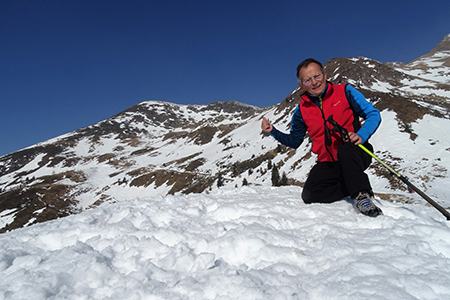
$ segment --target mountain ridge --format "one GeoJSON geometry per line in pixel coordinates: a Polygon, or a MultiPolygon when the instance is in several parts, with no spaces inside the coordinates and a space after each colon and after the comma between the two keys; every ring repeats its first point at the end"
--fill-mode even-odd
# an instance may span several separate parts
{"type": "MultiPolygon", "coordinates": [[[[160,101],[144,101],[100,122],[0,157],[0,233],[10,230],[79,212],[107,202],[123,201],[132,195],[159,195],[208,192],[222,184],[234,186],[243,184],[244,180],[253,185],[271,185],[271,172],[274,165],[288,177],[289,184],[302,186],[315,159],[308,138],[296,151],[279,145],[269,136],[260,130],[260,119],[265,116],[282,131],[289,130],[290,119],[303,91],[297,88],[278,104],[264,109],[234,101],[216,102],[204,105],[182,105],[160,101]]],[[[353,58],[334,58],[324,63],[329,79],[334,83],[348,82],[359,89],[381,112],[389,127],[381,127],[376,135],[380,137],[395,127],[394,140],[401,140],[415,150],[422,141],[419,124],[431,120],[440,120],[447,125],[450,118],[450,70],[445,63],[450,57],[446,47],[450,35],[446,35],[437,50],[431,54],[422,56],[407,65],[392,63],[383,64],[365,57],[353,58]]],[[[448,178],[449,164],[445,162],[450,149],[446,147],[441,160],[429,158],[434,168],[423,167],[423,174],[417,171],[416,166],[387,150],[382,139],[374,137],[372,141],[384,159],[405,171],[413,178],[432,181],[431,177],[448,178]]],[[[417,201],[382,168],[374,164],[369,171],[379,186],[379,196],[401,201],[417,201]]],[[[444,143],[436,138],[431,141],[436,148],[444,143]]],[[[440,192],[430,191],[439,196],[440,192]]]]}

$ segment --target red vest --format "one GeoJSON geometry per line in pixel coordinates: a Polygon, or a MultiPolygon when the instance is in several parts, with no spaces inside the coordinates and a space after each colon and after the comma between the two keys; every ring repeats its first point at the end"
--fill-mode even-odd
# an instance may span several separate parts
{"type": "Polygon", "coordinates": [[[339,124],[350,132],[357,132],[361,126],[359,119],[351,108],[346,96],[345,89],[345,84],[334,85],[327,83],[328,87],[327,91],[322,101],[322,109],[317,105],[311,101],[305,93],[301,96],[303,100],[299,103],[299,107],[301,114],[313,143],[312,150],[318,156],[317,161],[322,162],[328,162],[337,161],[337,146],[342,143],[340,136],[337,132],[332,132],[333,127],[327,122],[325,122],[330,115],[333,115],[333,119],[339,124]],[[325,144],[325,126],[328,126],[332,142],[330,147],[325,144]]]}

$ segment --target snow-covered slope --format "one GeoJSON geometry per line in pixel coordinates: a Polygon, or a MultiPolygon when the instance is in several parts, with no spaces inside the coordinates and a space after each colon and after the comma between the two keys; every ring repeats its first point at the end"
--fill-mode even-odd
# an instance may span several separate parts
{"type": "Polygon", "coordinates": [[[353,299],[450,299],[450,223],[435,209],[418,204],[397,204],[382,200],[377,201],[386,215],[375,218],[369,218],[355,212],[350,202],[342,201],[327,205],[305,205],[300,199],[301,187],[252,187],[225,187],[211,193],[130,198],[115,204],[105,204],[83,213],[17,230],[0,235],[0,299],[158,299],[162,300],[195,299],[299,299],[303,300],[332,299],[340,300],[353,299]]]}
{"type": "MultiPolygon", "coordinates": [[[[6,231],[84,211],[104,203],[115,203],[133,198],[163,196],[170,194],[206,193],[217,191],[219,179],[226,187],[241,187],[245,181],[252,186],[271,186],[271,166],[276,166],[281,174],[286,174],[290,185],[302,186],[315,159],[311,152],[311,143],[306,139],[299,149],[294,150],[278,145],[273,138],[262,133],[260,127],[260,119],[266,115],[279,129],[287,131],[293,110],[297,104],[301,90],[296,89],[284,100],[274,106],[263,109],[235,102],[217,102],[207,105],[181,105],[157,101],[142,102],[102,122],[10,154],[0,158],[0,232],[6,231]]],[[[406,65],[392,63],[383,64],[367,58],[335,58],[325,63],[329,77],[334,82],[348,82],[356,86],[382,113],[383,123],[371,140],[376,149],[375,153],[446,208],[450,207],[448,180],[450,164],[450,148],[447,130],[450,126],[450,86],[448,82],[448,60],[450,56],[447,36],[432,52],[406,65]]],[[[368,172],[378,197],[392,201],[426,203],[417,195],[408,193],[406,187],[375,162],[368,172]]]]}

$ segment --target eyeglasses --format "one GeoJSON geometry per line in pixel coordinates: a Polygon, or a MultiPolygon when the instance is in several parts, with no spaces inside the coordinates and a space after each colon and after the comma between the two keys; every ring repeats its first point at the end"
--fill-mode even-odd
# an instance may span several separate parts
{"type": "Polygon", "coordinates": [[[316,81],[321,81],[323,78],[323,73],[319,73],[321,74],[314,75],[313,78],[310,78],[303,81],[301,81],[302,85],[306,85],[307,86],[312,84],[312,79],[314,79],[316,81]]]}

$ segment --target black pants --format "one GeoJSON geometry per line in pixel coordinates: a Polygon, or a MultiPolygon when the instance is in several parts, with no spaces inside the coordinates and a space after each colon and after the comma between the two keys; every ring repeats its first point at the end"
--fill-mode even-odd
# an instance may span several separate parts
{"type": "MultiPolygon", "coordinates": [[[[311,170],[302,192],[302,198],[305,203],[330,203],[341,199],[348,196],[354,196],[361,191],[367,191],[371,193],[371,186],[368,177],[364,172],[370,165],[372,158],[359,147],[351,143],[345,143],[338,146],[338,150],[337,154],[338,158],[338,162],[318,162],[311,170]]],[[[363,145],[372,152],[374,148],[367,142],[363,145]]]]}

